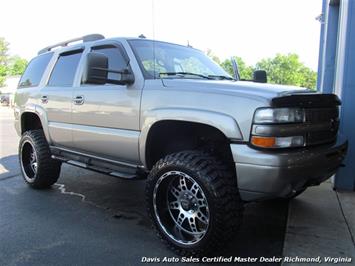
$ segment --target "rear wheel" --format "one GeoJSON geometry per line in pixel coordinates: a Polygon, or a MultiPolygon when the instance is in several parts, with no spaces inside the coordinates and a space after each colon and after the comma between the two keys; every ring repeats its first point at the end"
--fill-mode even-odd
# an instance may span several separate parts
{"type": "Polygon", "coordinates": [[[46,188],[54,184],[57,180],[60,174],[61,163],[58,161],[52,159],[51,156],[49,146],[42,130],[31,130],[24,133],[21,138],[19,146],[19,159],[21,167],[22,174],[25,181],[29,185],[34,188],[46,188]]]}
{"type": "Polygon", "coordinates": [[[235,176],[231,172],[226,166],[219,162],[212,156],[196,151],[187,151],[169,155],[155,164],[148,177],[146,189],[148,212],[159,235],[164,242],[176,252],[182,255],[198,255],[213,252],[225,245],[227,240],[233,236],[239,226],[242,219],[243,204],[239,197],[235,176]]]}

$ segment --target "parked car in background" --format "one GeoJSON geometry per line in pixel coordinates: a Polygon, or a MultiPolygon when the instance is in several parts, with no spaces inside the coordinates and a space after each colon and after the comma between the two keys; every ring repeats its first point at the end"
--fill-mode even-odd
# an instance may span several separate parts
{"type": "Polygon", "coordinates": [[[0,100],[1,105],[5,106],[9,106],[10,102],[10,96],[8,95],[1,95],[0,100]]]}

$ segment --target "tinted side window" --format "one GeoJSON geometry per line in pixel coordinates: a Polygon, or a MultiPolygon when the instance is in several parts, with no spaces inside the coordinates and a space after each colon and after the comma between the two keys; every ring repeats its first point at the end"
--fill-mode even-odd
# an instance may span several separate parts
{"type": "Polygon", "coordinates": [[[61,54],[58,59],[50,77],[50,79],[48,83],[48,86],[71,86],[73,83],[77,67],[80,60],[82,54],[82,50],[78,51],[72,51],[68,53],[61,54]]]}
{"type": "MultiPolygon", "coordinates": [[[[94,47],[92,50],[95,52],[101,53],[107,56],[108,58],[108,68],[112,70],[121,70],[127,67],[127,62],[120,50],[119,48],[112,46],[101,46],[99,47],[94,47]]],[[[117,80],[118,80],[118,75],[120,74],[114,73],[108,73],[108,79],[117,80]]]]}
{"type": "Polygon", "coordinates": [[[44,72],[49,62],[52,57],[53,53],[47,53],[42,55],[41,55],[31,60],[20,80],[19,84],[19,88],[23,88],[27,87],[38,86],[44,72]]]}

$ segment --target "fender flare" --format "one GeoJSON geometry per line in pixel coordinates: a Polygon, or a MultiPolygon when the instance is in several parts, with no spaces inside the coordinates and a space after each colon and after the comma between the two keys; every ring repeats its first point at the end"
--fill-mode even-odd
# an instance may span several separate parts
{"type": "Polygon", "coordinates": [[[228,115],[221,113],[211,111],[194,109],[180,108],[160,108],[147,111],[142,114],[143,119],[141,122],[141,133],[139,139],[139,149],[140,159],[144,166],[147,167],[146,154],[146,146],[148,137],[150,130],[157,122],[166,121],[174,121],[191,122],[203,124],[213,127],[217,129],[223,133],[228,139],[235,140],[242,140],[243,138],[242,133],[236,120],[232,117],[228,115]]]}
{"type": "Polygon", "coordinates": [[[49,144],[51,143],[51,140],[48,127],[48,121],[46,111],[40,106],[33,104],[29,104],[31,105],[27,105],[23,111],[21,112],[20,121],[19,126],[20,124],[20,132],[22,132],[22,119],[24,114],[27,113],[32,113],[38,116],[40,120],[43,130],[45,136],[49,144]]]}

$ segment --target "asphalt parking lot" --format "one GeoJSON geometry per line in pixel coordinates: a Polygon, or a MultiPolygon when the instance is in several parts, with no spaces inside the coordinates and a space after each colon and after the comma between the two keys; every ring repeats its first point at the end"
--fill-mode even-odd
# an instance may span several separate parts
{"type": "MultiPolygon", "coordinates": [[[[33,190],[26,186],[22,180],[18,164],[17,153],[18,137],[13,127],[12,109],[5,107],[0,107],[0,217],[0,265],[136,265],[140,263],[143,257],[172,257],[176,255],[167,250],[155,235],[146,214],[144,204],[144,181],[126,181],[107,176],[63,164],[61,175],[57,183],[49,190],[33,190]]],[[[288,204],[284,202],[272,201],[261,203],[251,204],[247,206],[242,227],[239,234],[229,246],[219,254],[212,255],[249,257],[269,257],[282,255],[288,209],[288,204]]]]}

